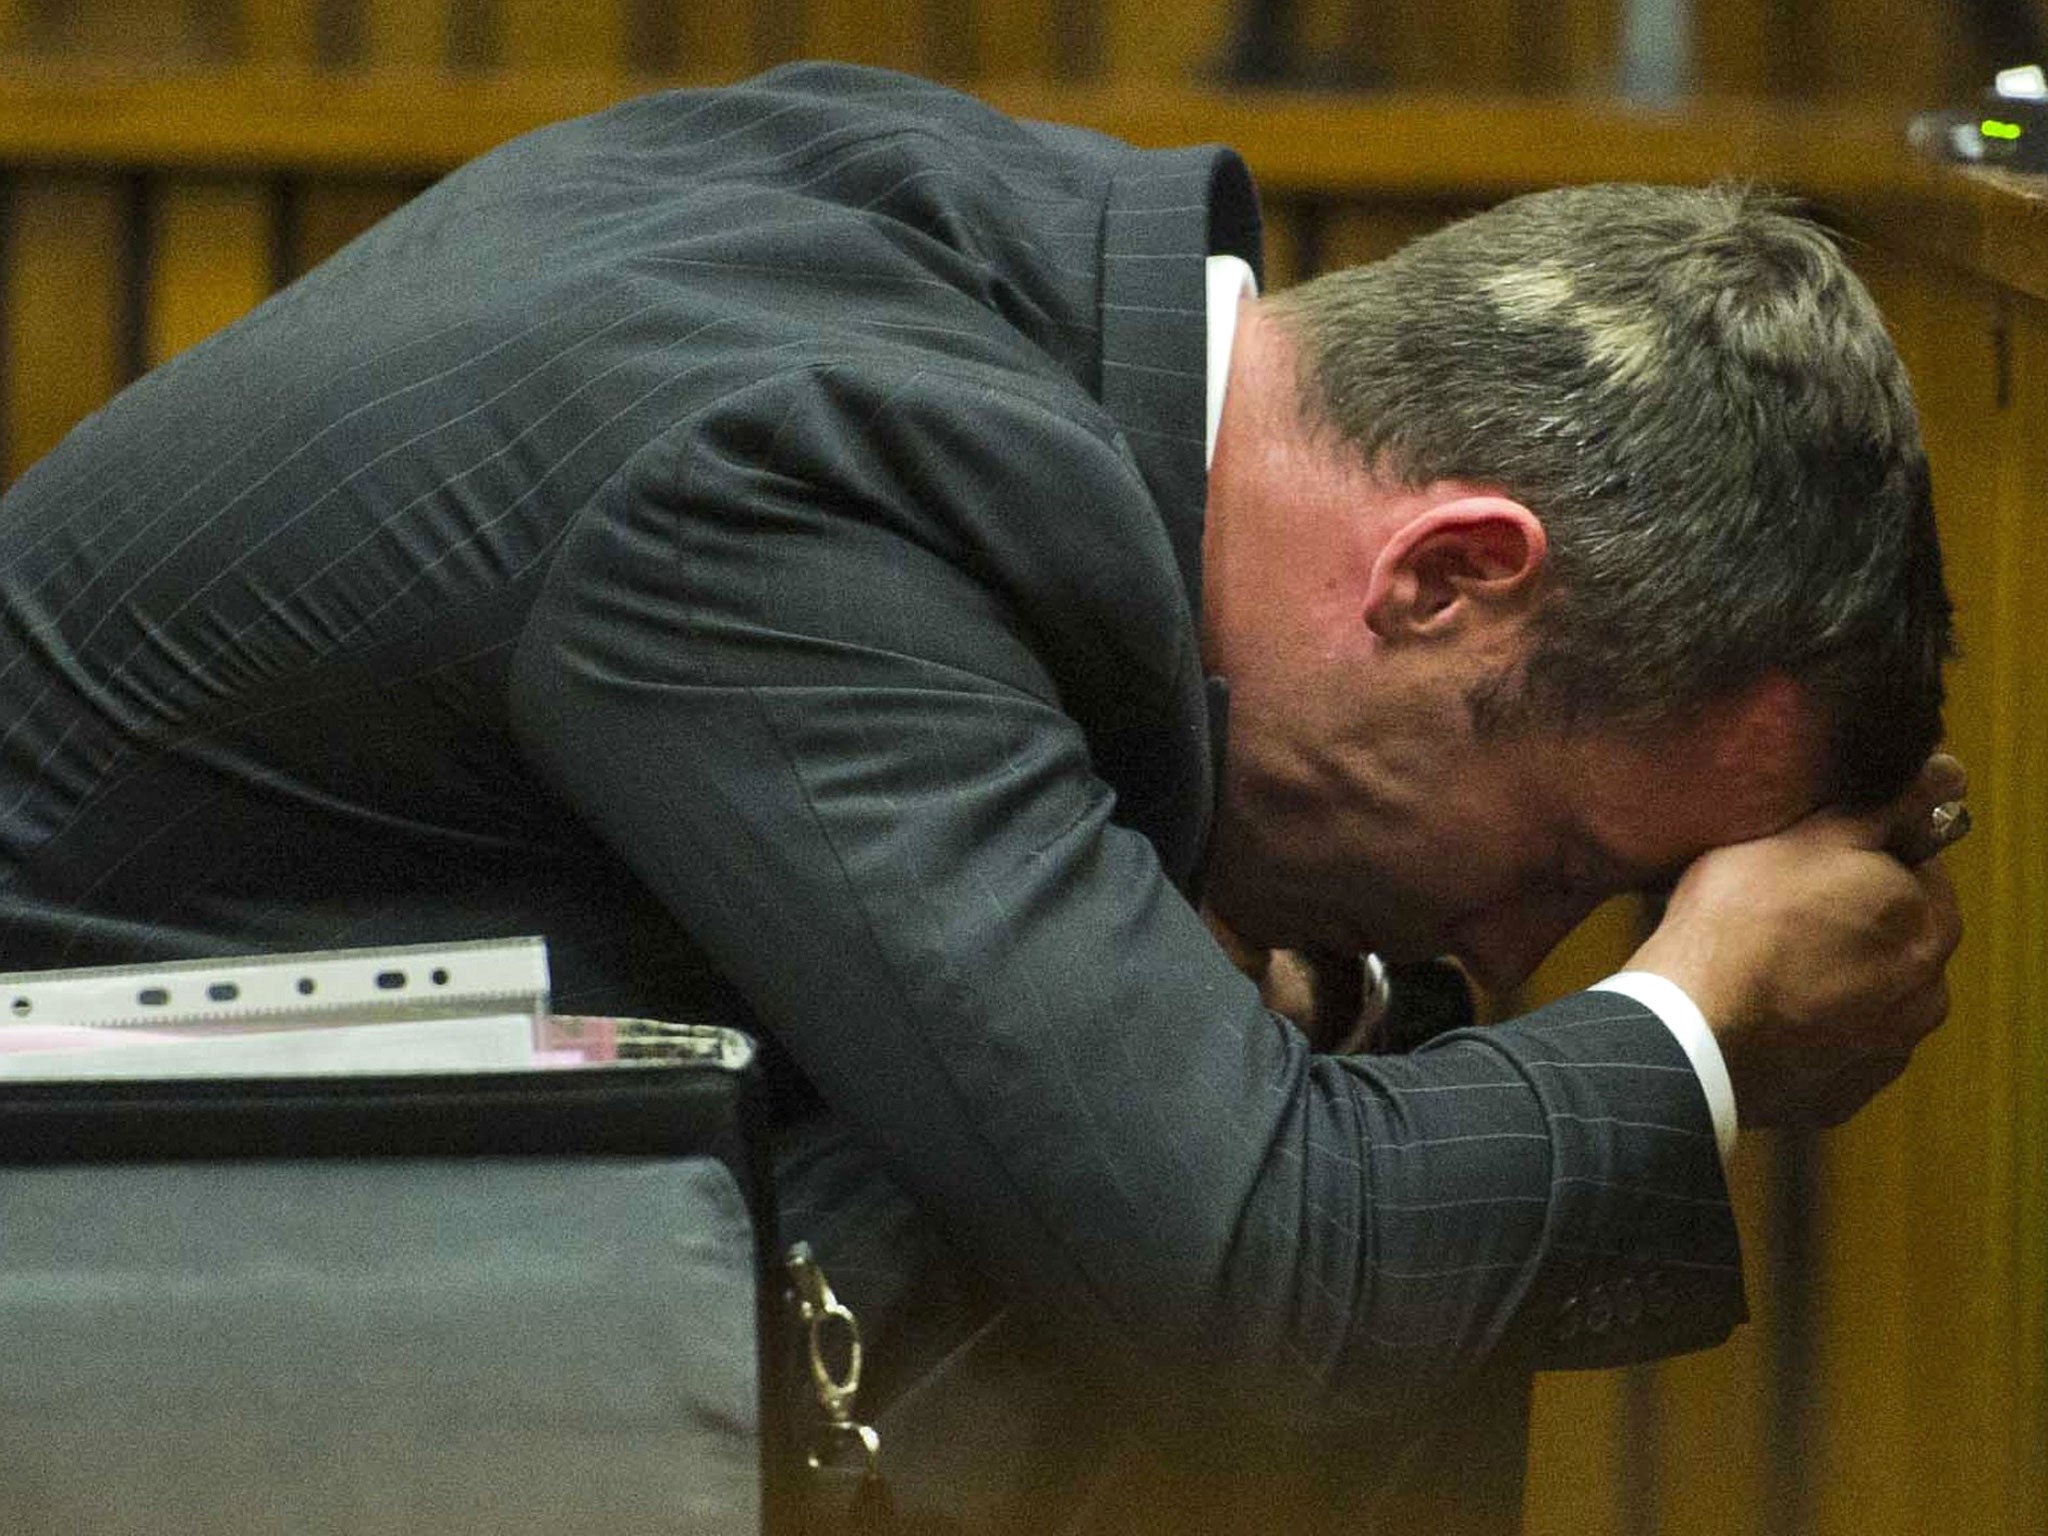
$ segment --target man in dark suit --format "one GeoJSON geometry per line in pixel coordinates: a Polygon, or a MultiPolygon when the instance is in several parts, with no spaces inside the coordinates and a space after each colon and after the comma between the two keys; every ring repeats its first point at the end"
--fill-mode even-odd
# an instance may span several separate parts
{"type": "Polygon", "coordinates": [[[870,1400],[907,1514],[976,1531],[1513,1522],[1528,1371],[1636,1359],[1714,1343],[1743,1313],[1721,1158],[1735,1119],[1811,1121],[1848,1113],[1937,1021],[1955,913],[1939,870],[1878,851],[1940,791],[1912,785],[1936,737],[1947,617],[1910,400],[1869,302],[1812,232],[1742,197],[1618,190],[1521,203],[1364,274],[1257,302],[1253,190],[1227,150],[1141,153],[892,75],[810,66],[719,92],[659,95],[527,137],[457,173],[235,327],[144,378],[22,480],[0,509],[0,965],[16,967],[543,932],[562,1010],[749,1017],[782,1064],[784,1211],[870,1325],[870,1400]],[[1513,1022],[1390,1054],[1326,1055],[1263,1006],[1197,912],[1251,944],[1409,963],[1454,954],[1488,983],[1511,984],[1606,894],[1652,887],[1672,898],[1632,977],[1513,1022]]]}

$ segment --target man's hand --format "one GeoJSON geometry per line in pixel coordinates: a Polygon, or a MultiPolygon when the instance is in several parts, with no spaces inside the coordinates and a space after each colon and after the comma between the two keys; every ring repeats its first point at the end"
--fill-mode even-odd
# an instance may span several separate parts
{"type": "Polygon", "coordinates": [[[1961,923],[1952,887],[1925,833],[1936,808],[1960,800],[1963,774],[1953,758],[1936,755],[1911,790],[1890,808],[1857,817],[1824,810],[1774,836],[1711,852],[1696,861],[1677,884],[1658,928],[1630,960],[1630,967],[1656,972],[1681,985],[1699,1005],[1726,1058],[1740,1119],[1746,1125],[1833,1125],[1849,1117],[1902,1071],[1916,1044],[1944,1020],[1949,1004],[1943,968],[1960,939],[1961,923]]]}
{"type": "Polygon", "coordinates": [[[1323,1051],[1359,1048],[1364,995],[1361,957],[1309,951],[1256,949],[1245,944],[1212,909],[1202,908],[1203,919],[1238,969],[1257,983],[1264,1007],[1290,1020],[1306,1036],[1312,1049],[1323,1051]]]}

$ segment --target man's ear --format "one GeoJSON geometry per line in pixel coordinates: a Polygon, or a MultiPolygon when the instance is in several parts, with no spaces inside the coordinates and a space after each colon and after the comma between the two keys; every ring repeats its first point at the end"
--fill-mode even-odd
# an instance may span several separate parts
{"type": "Polygon", "coordinates": [[[1477,612],[1516,607],[1534,592],[1547,554],[1547,537],[1540,519],[1522,504],[1503,496],[1479,494],[1433,501],[1392,533],[1373,562],[1366,593],[1364,617],[1374,632],[1387,639],[1439,635],[1469,621],[1477,612]]]}

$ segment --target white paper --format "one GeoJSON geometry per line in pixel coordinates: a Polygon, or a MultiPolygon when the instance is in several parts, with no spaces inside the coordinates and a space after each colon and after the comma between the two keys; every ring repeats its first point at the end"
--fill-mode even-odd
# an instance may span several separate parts
{"type": "Polygon", "coordinates": [[[525,1013],[486,1016],[170,1036],[134,1030],[76,1031],[76,1037],[96,1043],[52,1045],[48,1040],[33,1050],[0,1051],[0,1080],[129,1080],[481,1072],[530,1069],[534,1062],[534,1019],[525,1013]]]}

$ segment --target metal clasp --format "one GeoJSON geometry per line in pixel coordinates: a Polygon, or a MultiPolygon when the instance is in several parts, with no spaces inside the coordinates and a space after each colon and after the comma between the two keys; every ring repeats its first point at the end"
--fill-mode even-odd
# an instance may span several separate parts
{"type": "Polygon", "coordinates": [[[794,1285],[799,1316],[807,1329],[808,1362],[819,1405],[835,1430],[853,1427],[853,1408],[860,1385],[863,1354],[859,1324],[853,1313],[840,1302],[806,1243],[798,1242],[789,1248],[785,1262],[794,1285]],[[843,1347],[844,1369],[835,1371],[832,1361],[835,1341],[843,1347]]]}
{"type": "Polygon", "coordinates": [[[805,1329],[808,1363],[816,1399],[824,1420],[816,1429],[805,1459],[813,1474],[836,1473],[845,1467],[844,1451],[849,1441],[860,1446],[858,1483],[849,1510],[859,1516],[849,1530],[894,1530],[891,1499],[881,1477],[879,1434],[854,1416],[863,1363],[861,1332],[856,1315],[839,1300],[805,1242],[790,1245],[784,1259],[796,1313],[805,1329]]]}

